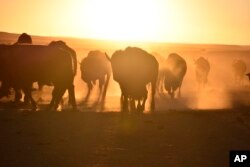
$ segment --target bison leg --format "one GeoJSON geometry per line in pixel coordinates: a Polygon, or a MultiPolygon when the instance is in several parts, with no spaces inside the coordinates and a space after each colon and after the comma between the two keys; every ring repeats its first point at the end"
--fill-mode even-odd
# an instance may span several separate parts
{"type": "Polygon", "coordinates": [[[84,102],[87,102],[89,98],[91,90],[92,90],[93,86],[90,80],[87,84],[88,88],[88,91],[86,96],[84,102]]]}
{"type": "Polygon", "coordinates": [[[138,113],[143,112],[143,104],[141,104],[141,100],[138,100],[137,108],[136,108],[138,113]]]}
{"type": "Polygon", "coordinates": [[[175,93],[172,89],[169,94],[170,94],[171,99],[174,99],[175,95],[175,93]]]}
{"type": "MultiPolygon", "coordinates": [[[[142,114],[145,109],[145,107],[147,96],[147,94],[146,94],[144,95],[142,100],[138,100],[137,109],[138,112],[142,112],[142,114]]],[[[152,111],[154,111],[153,109],[152,111]]]]}
{"type": "Polygon", "coordinates": [[[100,77],[99,81],[99,85],[100,93],[101,93],[104,85],[105,79],[104,75],[103,77],[100,77]]]}
{"type": "Polygon", "coordinates": [[[127,112],[128,110],[128,96],[126,95],[124,95],[123,103],[123,107],[122,107],[124,112],[127,112]]]}
{"type": "Polygon", "coordinates": [[[123,112],[127,112],[128,110],[128,95],[126,95],[125,91],[122,85],[120,85],[121,91],[121,99],[120,100],[121,104],[121,108],[123,112]]]}
{"type": "Polygon", "coordinates": [[[99,102],[101,98],[102,99],[103,88],[104,86],[105,80],[105,76],[101,77],[99,79],[99,96],[98,100],[99,102]]]}
{"type": "Polygon", "coordinates": [[[54,106],[54,110],[57,110],[58,107],[60,102],[61,102],[61,100],[66,90],[65,86],[64,88],[57,89],[57,91],[55,93],[54,106]]]}
{"type": "MultiPolygon", "coordinates": [[[[68,88],[68,105],[72,105],[72,97],[70,95],[70,90],[69,89],[71,88],[68,88]]],[[[73,86],[74,88],[74,85],[73,86]]]]}
{"type": "Polygon", "coordinates": [[[157,88],[157,93],[159,94],[164,92],[164,78],[160,73],[157,80],[157,86],[156,90],[157,88]]]}
{"type": "MultiPolygon", "coordinates": [[[[22,96],[22,94],[21,89],[14,88],[15,92],[15,97],[14,102],[17,103],[21,102],[22,96]]],[[[26,98],[27,100],[27,96],[25,96],[26,98]]]]}
{"type": "Polygon", "coordinates": [[[32,83],[30,86],[26,87],[23,88],[23,90],[27,99],[27,101],[30,101],[32,106],[32,110],[36,110],[37,109],[37,105],[31,94],[31,90],[32,86],[31,88],[32,83]]]}
{"type": "Polygon", "coordinates": [[[128,110],[128,98],[129,97],[125,96],[122,92],[120,100],[121,108],[122,112],[127,112],[128,110]]]}
{"type": "Polygon", "coordinates": [[[130,101],[130,109],[131,111],[135,111],[136,109],[135,104],[135,100],[132,98],[131,97],[129,103],[130,101]]]}
{"type": "Polygon", "coordinates": [[[171,99],[174,99],[175,97],[175,91],[173,87],[171,87],[168,91],[169,96],[170,94],[171,99]]]}
{"type": "Polygon", "coordinates": [[[4,97],[4,96],[8,97],[11,93],[10,90],[10,86],[4,82],[2,80],[0,90],[0,98],[4,97]]]}
{"type": "MultiPolygon", "coordinates": [[[[151,104],[151,111],[153,112],[155,109],[155,98],[156,84],[156,80],[152,82],[151,83],[151,99],[152,97],[151,104]]],[[[145,109],[145,105],[144,103],[144,107],[145,109]]],[[[144,99],[145,101],[147,100],[145,99],[144,99]]],[[[146,97],[147,99],[147,94],[146,97]]]]}
{"type": "Polygon", "coordinates": [[[180,98],[181,96],[181,92],[182,80],[179,87],[178,97],[180,98]]]}
{"type": "Polygon", "coordinates": [[[29,99],[25,94],[24,96],[24,103],[28,104],[29,103],[29,99]]]}
{"type": "Polygon", "coordinates": [[[51,110],[52,108],[55,104],[56,95],[58,94],[58,88],[56,87],[55,86],[52,92],[52,98],[49,105],[48,110],[51,110]]]}
{"type": "MultiPolygon", "coordinates": [[[[142,104],[142,111],[146,110],[145,109],[145,105],[147,97],[147,93],[144,97],[142,104]]],[[[153,112],[155,107],[155,106],[153,106],[154,108],[152,110],[153,112]]],[[[154,105],[156,104],[152,104],[154,105]]]]}
{"type": "Polygon", "coordinates": [[[69,99],[70,103],[72,106],[73,110],[77,110],[76,104],[75,93],[74,86],[75,85],[71,84],[68,89],[69,99]]]}
{"type": "Polygon", "coordinates": [[[108,85],[109,83],[110,78],[110,74],[107,74],[107,75],[104,87],[103,94],[103,99],[105,99],[108,85]]]}

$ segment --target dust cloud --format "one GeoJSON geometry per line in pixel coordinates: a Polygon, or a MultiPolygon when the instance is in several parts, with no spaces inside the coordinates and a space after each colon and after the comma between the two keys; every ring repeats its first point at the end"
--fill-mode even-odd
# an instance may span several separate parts
{"type": "MultiPolygon", "coordinates": [[[[126,48],[128,46],[136,46],[141,48],[150,53],[156,53],[166,59],[170,53],[177,53],[185,59],[187,63],[187,72],[184,78],[181,90],[182,96],[179,98],[171,99],[167,93],[168,92],[156,93],[155,99],[156,105],[156,111],[177,110],[208,110],[225,109],[239,107],[250,107],[250,83],[247,76],[244,76],[240,85],[236,83],[233,73],[232,64],[235,60],[240,59],[246,63],[247,68],[246,73],[250,73],[250,47],[246,46],[222,45],[169,44],[159,43],[152,44],[120,42],[94,41],[74,41],[69,39],[65,39],[65,42],[77,52],[78,63],[92,50],[99,50],[107,53],[111,57],[115,50],[126,48]],[[194,60],[195,60],[202,56],[208,60],[211,68],[208,77],[208,82],[206,86],[202,88],[199,87],[195,77],[195,67],[194,60]]],[[[81,72],[78,64],[77,76],[75,78],[75,83],[76,97],[78,108],[83,111],[120,111],[120,97],[121,93],[118,83],[114,81],[112,76],[111,76],[105,100],[101,103],[98,100],[98,92],[97,85],[91,93],[90,98],[87,102],[84,100],[87,94],[87,84],[81,80],[81,72]]],[[[42,103],[50,103],[52,87],[46,86],[41,94],[34,92],[36,100],[41,96],[45,102],[42,103]]],[[[34,38],[34,43],[45,44],[50,43],[51,39],[42,40],[39,38],[34,38]]],[[[146,111],[150,110],[149,101],[152,98],[149,91],[149,97],[146,104],[146,111]]],[[[67,102],[67,92],[64,98],[67,102]]]]}
{"type": "MultiPolygon", "coordinates": [[[[246,72],[249,72],[250,62],[250,51],[238,50],[231,48],[223,50],[223,48],[204,49],[191,49],[187,48],[183,49],[175,48],[170,48],[155,50],[151,48],[145,49],[149,52],[156,52],[166,59],[169,53],[176,52],[186,60],[188,69],[184,79],[181,91],[182,95],[180,98],[172,99],[168,96],[167,92],[160,94],[156,94],[156,110],[162,111],[167,110],[184,110],[188,109],[207,110],[229,109],[229,108],[249,106],[250,104],[250,85],[247,76],[244,77],[241,85],[237,84],[233,75],[232,64],[235,59],[240,59],[244,61],[248,67],[246,72]],[[202,88],[199,87],[195,77],[195,67],[194,60],[201,56],[209,60],[211,68],[208,77],[208,82],[206,86],[202,88]]],[[[111,78],[103,110],[106,111],[120,111],[120,100],[119,102],[120,92],[119,85],[111,78]]],[[[76,93],[77,99],[81,101],[86,93],[86,84],[79,78],[80,71],[78,71],[78,75],[75,80],[76,88],[76,93]]],[[[146,111],[149,111],[149,100],[152,98],[149,91],[149,99],[146,104],[146,111]]],[[[110,57],[115,50],[109,50],[110,57]]],[[[94,96],[92,98],[92,105],[95,100],[94,96]]],[[[87,53],[83,53],[82,55],[87,55],[87,53]]],[[[92,106],[90,102],[88,106],[92,106]]],[[[94,90],[92,93],[95,94],[94,90]]]]}
{"type": "MultiPolygon", "coordinates": [[[[250,62],[250,52],[243,51],[232,48],[223,49],[223,48],[200,49],[200,48],[184,48],[167,47],[164,49],[153,50],[155,49],[149,47],[145,50],[149,52],[156,52],[166,59],[169,53],[176,52],[186,60],[188,69],[184,79],[181,91],[182,95],[181,98],[171,99],[167,93],[168,92],[161,93],[157,93],[155,98],[156,102],[156,111],[175,110],[184,110],[188,109],[207,110],[227,109],[237,107],[243,107],[250,106],[250,85],[247,76],[244,77],[241,85],[237,84],[233,75],[232,64],[235,59],[240,59],[244,61],[248,67],[246,72],[249,72],[250,62]],[[195,77],[195,67],[194,60],[201,56],[209,60],[211,68],[208,77],[208,83],[203,88],[199,88],[198,84],[195,77]]],[[[105,103],[102,108],[96,109],[99,111],[120,111],[120,89],[118,84],[112,78],[108,87],[105,103]]],[[[86,95],[87,93],[87,88],[85,83],[80,79],[80,70],[78,70],[78,74],[75,80],[76,93],[76,97],[80,104],[86,95]]],[[[93,109],[97,103],[96,98],[98,91],[95,87],[87,104],[87,109],[93,109]]],[[[87,51],[78,54],[79,58],[79,61],[89,52],[87,51]]],[[[149,97],[146,104],[146,111],[149,111],[149,100],[152,98],[149,91],[149,97]]],[[[108,50],[109,55],[110,57],[115,50],[108,50]]]]}

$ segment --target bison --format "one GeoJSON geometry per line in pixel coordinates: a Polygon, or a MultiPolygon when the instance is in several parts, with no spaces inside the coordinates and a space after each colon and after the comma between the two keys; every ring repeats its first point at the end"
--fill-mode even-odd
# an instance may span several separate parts
{"type": "Polygon", "coordinates": [[[26,33],[22,33],[18,38],[17,42],[14,44],[32,44],[32,40],[31,36],[26,33]]]}
{"type": "MultiPolygon", "coordinates": [[[[67,45],[64,41],[58,40],[60,41],[53,41],[48,44],[48,46],[55,47],[62,49],[66,51],[71,55],[72,59],[73,69],[72,69],[74,73],[74,77],[76,75],[77,71],[77,56],[75,50],[74,50],[67,45]]],[[[52,86],[52,83],[50,82],[44,83],[41,81],[39,82],[38,83],[39,90],[41,93],[44,85],[52,86]]],[[[71,102],[71,100],[69,96],[69,105],[71,102]]],[[[44,100],[40,97],[39,100],[42,101],[44,100]]]]}
{"type": "MultiPolygon", "coordinates": [[[[16,42],[16,43],[13,44],[15,45],[21,45],[32,44],[32,40],[31,36],[26,33],[22,33],[18,38],[16,42]]],[[[6,93],[9,92],[10,86],[9,88],[7,84],[3,82],[2,85],[1,90],[3,93],[3,95],[7,95],[7,96],[11,93],[6,93]]],[[[15,89],[15,102],[19,102],[21,100],[22,96],[21,90],[19,89],[15,89]]],[[[24,100],[26,102],[28,101],[25,95],[24,100]]]]}
{"type": "Polygon", "coordinates": [[[195,59],[195,68],[196,66],[195,70],[196,80],[198,82],[199,86],[200,87],[198,88],[203,87],[207,84],[208,80],[208,75],[210,71],[210,65],[208,61],[208,60],[203,57],[199,57],[196,61],[195,59]]]}
{"type": "Polygon", "coordinates": [[[166,90],[171,97],[172,98],[176,97],[175,96],[175,92],[179,87],[179,92],[178,94],[180,98],[181,94],[181,88],[184,76],[185,76],[187,70],[187,66],[186,62],[182,57],[175,53],[170,53],[164,64],[164,85],[166,90]]]}
{"type": "Polygon", "coordinates": [[[113,72],[113,76],[114,80],[118,82],[120,86],[121,92],[121,102],[123,111],[129,111],[129,107],[128,102],[130,102],[130,110],[136,110],[142,112],[145,108],[145,104],[147,97],[148,92],[146,88],[147,84],[151,83],[151,111],[154,111],[155,107],[155,103],[154,99],[158,74],[159,65],[155,57],[143,50],[139,48],[135,47],[128,47],[124,50],[119,50],[114,53],[111,58],[111,64],[113,72]],[[136,100],[138,103],[136,108],[135,104],[136,100]]]}
{"type": "Polygon", "coordinates": [[[243,79],[247,69],[246,63],[242,60],[241,59],[237,59],[233,61],[232,68],[235,81],[236,84],[238,85],[242,85],[243,83],[243,79]]]}
{"type": "Polygon", "coordinates": [[[2,61],[4,72],[2,81],[8,84],[16,89],[22,89],[27,97],[31,103],[33,109],[36,109],[36,103],[31,95],[31,90],[33,82],[41,82],[43,83],[52,82],[54,86],[50,107],[56,109],[66,89],[68,89],[70,96],[72,99],[72,105],[75,110],[76,106],[74,91],[74,87],[73,83],[74,79],[74,74],[72,62],[72,58],[71,54],[67,51],[63,49],[56,47],[40,45],[10,45],[5,47],[5,52],[0,55],[2,61]]]}
{"type": "Polygon", "coordinates": [[[96,51],[90,51],[87,56],[86,58],[82,59],[81,64],[80,62],[81,76],[82,80],[87,83],[88,88],[88,92],[86,97],[85,100],[88,100],[90,93],[97,80],[99,81],[100,96],[103,100],[105,98],[106,94],[107,88],[111,74],[111,70],[110,59],[107,54],[98,50],[94,50],[96,51]]]}

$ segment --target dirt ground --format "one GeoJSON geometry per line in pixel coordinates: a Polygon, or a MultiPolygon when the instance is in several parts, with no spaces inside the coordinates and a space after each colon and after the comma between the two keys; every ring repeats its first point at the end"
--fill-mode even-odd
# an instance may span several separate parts
{"type": "Polygon", "coordinates": [[[16,110],[12,109],[0,111],[0,129],[1,133],[0,142],[0,166],[5,167],[19,166],[32,167],[56,166],[75,167],[91,166],[96,167],[102,166],[113,167],[121,166],[128,167],[151,166],[192,167],[196,166],[209,167],[217,167],[229,166],[229,150],[250,150],[250,117],[249,108],[244,109],[224,110],[192,110],[157,112],[150,114],[131,114],[116,112],[74,112],[70,111],[54,112],[44,110],[36,112],[32,112],[25,110],[16,110]]]}

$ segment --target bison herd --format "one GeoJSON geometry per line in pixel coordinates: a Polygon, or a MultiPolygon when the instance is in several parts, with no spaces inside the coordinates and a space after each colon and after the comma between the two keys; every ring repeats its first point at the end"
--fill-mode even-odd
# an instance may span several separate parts
{"type": "MultiPolygon", "coordinates": [[[[87,100],[93,88],[97,81],[99,82],[100,99],[104,99],[106,95],[107,89],[111,74],[113,73],[113,79],[119,84],[121,92],[121,103],[122,111],[144,111],[146,101],[150,95],[150,101],[151,111],[155,110],[155,96],[156,92],[160,92],[167,91],[171,98],[174,98],[176,90],[178,89],[178,96],[181,96],[181,88],[184,77],[187,71],[187,64],[184,58],[175,53],[171,53],[165,60],[156,56],[136,47],[128,47],[124,50],[115,51],[110,58],[105,52],[97,51],[90,51],[87,56],[80,62],[81,78],[88,86],[87,100]]],[[[23,91],[25,96],[25,102],[30,103],[34,110],[38,107],[32,95],[33,82],[38,82],[40,92],[44,85],[53,86],[52,97],[48,108],[56,110],[66,90],[68,91],[69,97],[69,102],[75,111],[77,109],[74,86],[74,80],[77,70],[77,59],[76,52],[62,41],[53,41],[47,45],[32,45],[32,40],[30,36],[25,33],[21,35],[16,43],[12,45],[0,45],[0,79],[1,83],[0,94],[0,98],[4,96],[8,96],[12,87],[15,91],[15,102],[19,102],[22,96],[21,91],[23,91]]],[[[200,57],[195,62],[195,73],[197,82],[201,88],[207,84],[210,70],[210,65],[207,59],[200,57]]],[[[244,61],[240,60],[234,60],[232,67],[236,82],[240,83],[246,72],[246,65],[244,61]]]]}

